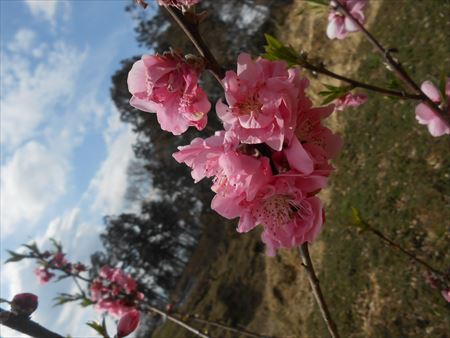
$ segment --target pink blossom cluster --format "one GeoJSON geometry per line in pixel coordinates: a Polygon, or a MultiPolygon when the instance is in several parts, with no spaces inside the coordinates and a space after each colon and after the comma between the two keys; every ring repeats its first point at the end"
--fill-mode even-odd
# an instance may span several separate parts
{"type": "Polygon", "coordinates": [[[188,59],[175,51],[162,55],[145,55],[134,64],[128,76],[128,88],[132,95],[130,102],[132,106],[143,111],[156,113],[158,121],[162,129],[177,135],[184,133],[191,125],[201,131],[207,124],[207,114],[212,107],[204,91],[198,83],[200,70],[203,65],[196,59],[188,59]]]}
{"type": "Polygon", "coordinates": [[[137,290],[137,285],[135,280],[120,269],[103,266],[100,271],[98,277],[94,279],[90,287],[91,297],[95,303],[94,307],[100,311],[106,311],[117,318],[132,310],[143,300],[144,296],[142,293],[137,290]]]}
{"type": "Polygon", "coordinates": [[[330,115],[334,109],[333,105],[315,108],[305,92],[310,82],[301,76],[297,68],[289,69],[284,62],[261,59],[253,60],[249,54],[241,54],[238,58],[237,72],[228,71],[223,80],[225,91],[226,103],[219,101],[216,106],[217,114],[223,122],[224,129],[205,139],[195,138],[190,145],[181,147],[173,156],[178,162],[187,164],[192,170],[192,176],[196,182],[204,178],[212,178],[212,189],[216,194],[212,202],[212,208],[228,219],[239,218],[238,232],[247,232],[259,225],[263,226],[262,239],[269,255],[274,255],[279,248],[289,248],[314,241],[324,222],[324,214],[321,201],[314,195],[326,186],[327,177],[334,169],[329,160],[338,153],[342,143],[341,139],[322,124],[322,120],[330,115]]]}
{"type": "Polygon", "coordinates": [[[45,251],[40,257],[44,262],[43,264],[35,269],[34,272],[38,280],[39,284],[43,285],[49,282],[55,275],[54,273],[50,272],[50,270],[59,270],[63,271],[67,273],[76,274],[86,270],[86,267],[81,263],[72,263],[67,260],[64,253],[60,251],[57,251],[52,253],[45,251]]]}
{"type": "MultiPolygon", "coordinates": [[[[331,5],[333,8],[328,17],[328,21],[329,21],[326,32],[328,37],[331,39],[343,39],[347,36],[349,32],[355,32],[361,29],[347,17],[346,17],[336,9],[334,9],[336,6],[336,2],[331,1],[331,5]]],[[[359,23],[363,24],[365,21],[365,17],[363,11],[366,5],[366,0],[340,0],[340,2],[350,13],[359,23]]]]}
{"type": "MultiPolygon", "coordinates": [[[[440,117],[429,107],[424,103],[420,103],[416,108],[415,112],[417,121],[423,125],[427,125],[429,131],[432,136],[437,137],[447,134],[450,134],[450,129],[440,117]]],[[[434,84],[430,81],[426,81],[421,84],[421,89],[432,101],[438,105],[440,105],[447,114],[450,114],[450,78],[447,78],[445,87],[445,91],[446,101],[443,100],[439,91],[434,84]]]]}
{"type": "Polygon", "coordinates": [[[180,8],[183,6],[185,6],[189,7],[194,5],[198,3],[200,1],[198,0],[157,0],[157,1],[160,6],[171,6],[175,7],[180,8]]]}

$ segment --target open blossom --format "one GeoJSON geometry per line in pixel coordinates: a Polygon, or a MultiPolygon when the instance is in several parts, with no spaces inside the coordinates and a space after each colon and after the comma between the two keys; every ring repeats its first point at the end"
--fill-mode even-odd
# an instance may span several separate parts
{"type": "Polygon", "coordinates": [[[157,1],[160,6],[171,6],[179,8],[182,6],[192,6],[198,3],[201,0],[157,0],[157,1]]]}
{"type": "Polygon", "coordinates": [[[259,187],[267,181],[271,177],[270,165],[267,158],[260,158],[245,154],[244,148],[238,146],[238,142],[230,143],[225,140],[225,132],[222,131],[214,133],[216,134],[204,140],[199,138],[194,139],[190,145],[179,147],[179,151],[172,156],[179,162],[183,162],[192,168],[192,175],[195,181],[197,182],[205,177],[213,177],[213,183],[212,190],[217,194],[221,196],[239,195],[244,194],[245,198],[252,199],[259,187]]]}
{"type": "Polygon", "coordinates": [[[367,102],[367,97],[365,94],[361,93],[351,94],[353,93],[349,92],[334,101],[336,111],[343,111],[345,108],[350,107],[356,107],[361,105],[367,102]]]}
{"type": "Polygon", "coordinates": [[[117,326],[117,338],[122,338],[127,336],[133,332],[135,331],[139,324],[140,319],[140,315],[139,311],[135,310],[131,310],[133,311],[128,312],[123,316],[120,319],[117,326]]]}
{"type": "Polygon", "coordinates": [[[41,267],[39,267],[34,270],[34,274],[37,276],[39,284],[43,285],[49,282],[55,275],[56,274],[51,273],[47,268],[41,267]]]}
{"type": "Polygon", "coordinates": [[[156,112],[158,121],[163,129],[177,135],[184,133],[188,127],[193,126],[201,130],[207,125],[207,114],[212,107],[205,93],[199,84],[199,70],[176,51],[162,55],[145,55],[134,64],[128,76],[128,89],[133,96],[129,103],[136,108],[148,112],[156,112]]]}
{"type": "MultiPolygon", "coordinates": [[[[333,9],[328,17],[327,36],[331,39],[343,39],[347,36],[349,32],[354,32],[359,30],[359,27],[355,24],[348,18],[334,9],[333,9]]],[[[356,20],[362,24],[365,20],[363,10],[366,5],[366,0],[340,0],[340,2],[352,15],[356,20]]],[[[337,5],[331,0],[331,6],[337,5]]]]}
{"type": "Polygon", "coordinates": [[[143,294],[137,291],[137,285],[135,280],[120,269],[105,266],[101,268],[98,278],[94,279],[90,287],[92,299],[95,303],[94,307],[100,311],[105,311],[114,316],[119,317],[128,312],[134,309],[143,298],[143,294]]]}
{"type": "Polygon", "coordinates": [[[227,134],[232,135],[243,143],[252,144],[265,143],[275,150],[281,150],[284,142],[289,141],[293,134],[296,124],[296,110],[297,98],[301,94],[302,81],[297,69],[288,69],[285,63],[281,61],[271,61],[260,58],[254,61],[249,54],[241,53],[238,58],[237,72],[227,71],[223,80],[227,105],[220,101],[216,104],[216,110],[219,117],[223,122],[227,134]]]}
{"type": "MultiPolygon", "coordinates": [[[[440,117],[430,108],[424,103],[420,103],[415,110],[416,118],[419,123],[427,126],[429,131],[431,135],[436,137],[441,136],[445,134],[450,134],[450,129],[440,117]]],[[[422,91],[435,103],[440,104],[442,100],[439,91],[431,81],[424,81],[421,86],[422,91]]],[[[448,101],[443,105],[447,107],[446,108],[447,114],[450,114],[450,78],[446,80],[445,92],[448,101]]]]}
{"type": "Polygon", "coordinates": [[[221,214],[228,218],[239,217],[238,232],[247,232],[259,225],[263,226],[262,239],[266,246],[268,255],[273,256],[278,248],[289,248],[300,245],[306,242],[312,242],[318,234],[324,221],[322,205],[319,199],[308,194],[323,188],[324,179],[275,176],[272,181],[260,190],[255,198],[251,201],[242,200],[238,203],[224,199],[221,203],[229,203],[228,214],[221,214]]]}

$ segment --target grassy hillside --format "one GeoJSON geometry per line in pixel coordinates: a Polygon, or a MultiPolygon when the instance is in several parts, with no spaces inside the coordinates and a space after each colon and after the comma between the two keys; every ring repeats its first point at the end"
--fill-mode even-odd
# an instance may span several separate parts
{"type": "MultiPolygon", "coordinates": [[[[371,95],[368,103],[361,108],[341,113],[331,121],[331,126],[340,131],[345,139],[344,149],[335,163],[338,170],[331,180],[331,189],[323,195],[328,200],[327,221],[319,241],[312,246],[311,253],[332,312],[343,337],[447,337],[450,330],[450,307],[437,292],[425,283],[422,269],[403,256],[393,251],[370,233],[359,233],[349,225],[349,207],[356,206],[372,224],[394,240],[443,271],[450,266],[450,137],[432,138],[424,127],[414,122],[414,102],[403,102],[371,95]]],[[[257,232],[241,235],[234,232],[235,223],[209,224],[206,219],[207,230],[180,284],[180,290],[186,289],[186,285],[193,285],[179,310],[203,317],[279,337],[328,337],[326,329],[309,292],[309,286],[295,251],[284,251],[274,259],[265,257],[257,232]]],[[[371,30],[386,46],[399,48],[398,57],[418,82],[439,77],[443,73],[450,71],[450,20],[450,2],[443,0],[386,0],[371,2],[371,30]]],[[[391,81],[391,76],[370,46],[357,34],[342,42],[327,40],[324,36],[326,17],[306,10],[299,16],[294,14],[303,9],[303,2],[297,0],[286,21],[279,29],[279,36],[297,48],[311,48],[338,72],[352,72],[354,77],[382,85],[391,81]]],[[[159,338],[191,337],[184,331],[167,322],[152,337],[159,338]]],[[[212,328],[209,333],[214,337],[237,337],[212,328]]],[[[179,293],[174,293],[174,301],[182,298],[179,293]]]]}

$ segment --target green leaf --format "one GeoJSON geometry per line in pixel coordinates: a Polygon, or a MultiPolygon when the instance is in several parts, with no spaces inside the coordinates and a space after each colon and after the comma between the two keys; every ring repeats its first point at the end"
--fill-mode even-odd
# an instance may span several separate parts
{"type": "Polygon", "coordinates": [[[329,1],[325,0],[304,0],[307,4],[319,6],[322,6],[329,7],[329,1]]]}
{"type": "Polygon", "coordinates": [[[32,244],[23,244],[21,245],[27,248],[32,252],[34,253],[38,253],[39,251],[39,250],[36,243],[34,242],[30,243],[32,244]]]}
{"type": "Polygon", "coordinates": [[[54,239],[55,238],[50,238],[50,240],[58,252],[62,252],[62,247],[61,243],[54,239]]]}
{"type": "Polygon", "coordinates": [[[99,322],[95,321],[91,321],[86,323],[86,325],[90,326],[92,328],[103,337],[105,338],[109,338],[106,327],[105,318],[103,318],[101,325],[99,322]]]}
{"type": "Polygon", "coordinates": [[[6,260],[5,263],[5,264],[11,262],[16,262],[21,260],[27,257],[28,256],[20,254],[13,252],[15,251],[8,250],[6,251],[12,256],[6,260]]]}
{"type": "Polygon", "coordinates": [[[262,55],[265,58],[272,61],[277,60],[282,60],[287,62],[290,67],[299,64],[299,57],[296,51],[290,46],[286,46],[280,41],[274,37],[268,34],[265,34],[267,45],[264,46],[266,53],[262,55]]]}
{"type": "Polygon", "coordinates": [[[10,304],[11,302],[10,301],[3,298],[0,298],[0,303],[6,303],[10,304]]]}

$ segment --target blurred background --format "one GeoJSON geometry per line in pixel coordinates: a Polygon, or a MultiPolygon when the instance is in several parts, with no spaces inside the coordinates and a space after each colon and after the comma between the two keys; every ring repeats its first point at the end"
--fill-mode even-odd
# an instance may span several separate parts
{"type": "MultiPolygon", "coordinates": [[[[274,258],[266,257],[257,231],[242,236],[235,232],[236,221],[228,221],[215,214],[209,206],[212,195],[207,181],[194,185],[188,169],[174,161],[171,153],[200,134],[192,129],[178,138],[160,130],[154,114],[143,113],[130,107],[126,78],[133,63],[145,53],[163,52],[172,47],[195,55],[195,50],[163,10],[150,0],[146,11],[129,0],[74,1],[19,0],[1,2],[1,262],[7,258],[6,249],[15,250],[23,243],[36,241],[41,248],[50,247],[49,237],[61,241],[70,261],[80,260],[98,267],[107,264],[121,267],[136,278],[149,303],[162,307],[171,304],[179,311],[278,337],[322,337],[327,335],[295,251],[285,251],[274,258]]],[[[321,194],[327,205],[327,223],[318,242],[311,247],[312,255],[335,319],[344,337],[445,337],[450,331],[450,309],[438,292],[427,285],[421,269],[393,252],[377,239],[348,227],[350,206],[356,206],[379,229],[443,270],[449,268],[450,190],[449,138],[432,139],[424,127],[415,124],[414,104],[369,95],[369,104],[330,118],[330,127],[344,136],[346,146],[336,162],[337,172],[331,179],[331,188],[321,194]]],[[[209,13],[200,30],[215,56],[226,69],[235,69],[236,56],[243,51],[258,55],[263,52],[264,33],[270,33],[299,50],[303,49],[338,73],[396,88],[400,86],[358,33],[342,41],[329,41],[325,35],[327,11],[316,11],[299,0],[202,0],[199,7],[209,13]]],[[[394,9],[390,0],[368,1],[368,26],[389,47],[400,48],[399,57],[416,80],[435,79],[450,69],[449,38],[450,3],[444,0],[398,0],[394,9]]],[[[79,337],[95,336],[84,323],[101,317],[98,312],[72,304],[52,308],[52,298],[59,292],[73,292],[76,286],[66,281],[39,286],[35,281],[33,261],[1,265],[1,297],[8,299],[20,292],[37,293],[41,304],[33,319],[59,333],[79,337]]],[[[190,337],[185,331],[149,316],[144,319],[137,337],[190,337]]],[[[212,103],[223,96],[214,78],[206,74],[202,81],[212,103]]],[[[323,83],[337,84],[325,78],[313,79],[311,94],[319,105],[317,94],[323,83]]],[[[221,128],[213,113],[209,113],[211,128],[221,128]]],[[[0,337],[18,336],[1,326],[0,337]]],[[[219,331],[212,336],[234,337],[219,331]]]]}

